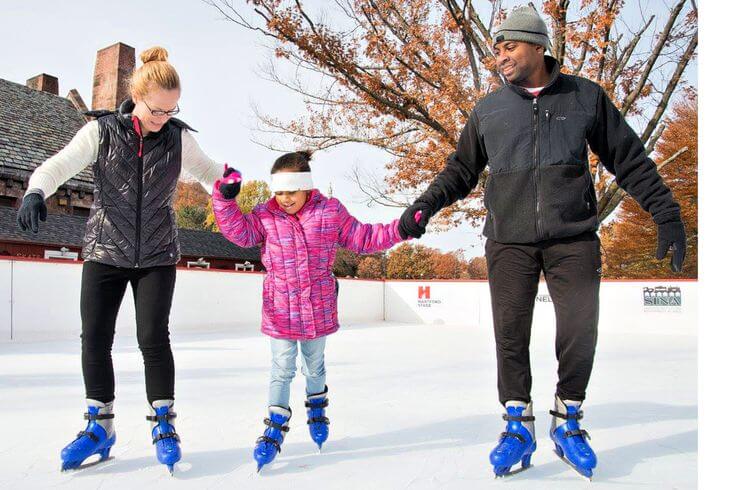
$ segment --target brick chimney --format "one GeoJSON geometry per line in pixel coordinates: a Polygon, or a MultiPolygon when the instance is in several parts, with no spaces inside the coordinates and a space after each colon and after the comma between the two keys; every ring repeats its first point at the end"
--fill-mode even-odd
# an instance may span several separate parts
{"type": "Polygon", "coordinates": [[[58,78],[44,73],[38,75],[27,80],[26,85],[28,87],[36,90],[50,93],[54,95],[58,95],[58,78]]]}
{"type": "Polygon", "coordinates": [[[135,68],[135,48],[122,43],[117,43],[97,51],[93,83],[92,110],[106,109],[114,111],[128,95],[127,88],[127,82],[135,68]]]}

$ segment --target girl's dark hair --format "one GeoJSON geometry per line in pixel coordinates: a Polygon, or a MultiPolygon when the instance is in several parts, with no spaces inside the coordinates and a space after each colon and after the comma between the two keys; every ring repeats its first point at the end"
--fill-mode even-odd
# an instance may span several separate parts
{"type": "Polygon", "coordinates": [[[288,171],[303,172],[312,172],[309,163],[312,156],[312,150],[304,150],[285,154],[278,158],[273,165],[271,170],[271,174],[286,170],[288,171]]]}

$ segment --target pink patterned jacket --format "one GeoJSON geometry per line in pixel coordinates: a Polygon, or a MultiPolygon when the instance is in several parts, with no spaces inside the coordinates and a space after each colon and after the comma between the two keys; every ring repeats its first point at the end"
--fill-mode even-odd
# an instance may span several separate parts
{"type": "Polygon", "coordinates": [[[290,215],[281,209],[274,198],[254,208],[251,214],[243,214],[234,200],[224,200],[216,184],[213,196],[213,209],[219,229],[228,240],[242,247],[261,246],[261,258],[266,271],[263,287],[262,332],[274,338],[297,340],[310,340],[333,333],[339,329],[336,304],[335,280],[331,272],[337,247],[341,246],[359,254],[368,254],[388,249],[401,241],[396,220],[388,224],[363,224],[353,217],[337,199],[324,197],[317,189],[312,190],[306,203],[296,215],[290,215]]]}

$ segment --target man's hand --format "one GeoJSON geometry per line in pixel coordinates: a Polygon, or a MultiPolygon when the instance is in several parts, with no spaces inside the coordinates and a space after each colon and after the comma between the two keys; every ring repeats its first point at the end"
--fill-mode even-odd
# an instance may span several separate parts
{"type": "Polygon", "coordinates": [[[681,272],[686,253],[686,236],[684,226],[681,220],[676,220],[663,223],[658,226],[658,245],[656,255],[657,260],[662,260],[667,254],[670,248],[672,249],[671,264],[671,270],[675,272],[681,272]]]}
{"type": "Polygon", "coordinates": [[[426,228],[433,213],[432,208],[428,203],[417,201],[406,209],[401,216],[399,221],[398,228],[399,233],[402,239],[406,240],[410,237],[419,238],[426,232],[426,228]],[[420,211],[420,215],[417,221],[416,216],[420,211]]]}
{"type": "Polygon", "coordinates": [[[47,209],[42,195],[37,193],[29,193],[24,198],[17,215],[17,223],[21,230],[26,231],[30,229],[33,233],[37,233],[39,228],[39,220],[45,222],[47,217],[47,209]]]}

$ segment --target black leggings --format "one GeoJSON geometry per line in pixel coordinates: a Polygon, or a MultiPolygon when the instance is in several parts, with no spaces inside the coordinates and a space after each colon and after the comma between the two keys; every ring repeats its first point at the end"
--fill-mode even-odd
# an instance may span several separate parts
{"type": "Polygon", "coordinates": [[[556,315],[556,355],[558,362],[558,382],[555,393],[563,399],[584,400],[592,368],[597,339],[601,263],[599,239],[594,231],[573,237],[548,240],[533,244],[502,244],[488,239],[486,250],[497,355],[499,400],[503,404],[510,400],[531,401],[531,373],[529,351],[532,318],[540,273],[544,274],[556,315]]]}
{"type": "Polygon", "coordinates": [[[83,266],[81,293],[82,338],[82,366],[87,398],[107,403],[113,401],[115,384],[111,352],[114,338],[116,318],[129,281],[132,287],[135,305],[138,344],[144,358],[146,390],[148,401],[174,398],[174,363],[169,340],[168,322],[175,282],[176,272],[175,265],[138,269],[120,268],[86,260],[83,266]]]}

